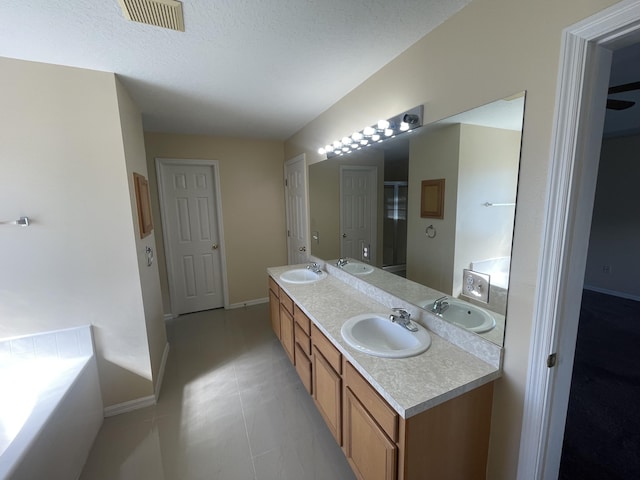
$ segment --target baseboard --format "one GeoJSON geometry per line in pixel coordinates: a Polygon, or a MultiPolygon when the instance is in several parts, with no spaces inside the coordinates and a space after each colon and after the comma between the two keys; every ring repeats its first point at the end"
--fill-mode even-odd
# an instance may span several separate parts
{"type": "Polygon", "coordinates": [[[227,309],[231,309],[244,308],[250,306],[268,303],[270,298],[266,297],[264,298],[256,299],[244,302],[239,303],[231,304],[226,307],[227,309]]]}
{"type": "Polygon", "coordinates": [[[158,369],[158,374],[156,384],[154,388],[154,395],[156,403],[157,403],[160,393],[164,376],[166,364],[170,348],[170,344],[167,342],[164,349],[159,370],[158,369]]]}
{"type": "Polygon", "coordinates": [[[584,289],[613,296],[617,297],[636,301],[640,301],[640,296],[627,293],[610,290],[588,285],[583,286],[584,289]]]}
{"type": "Polygon", "coordinates": [[[150,396],[143,397],[136,399],[105,407],[103,415],[106,418],[114,416],[155,405],[156,403],[156,399],[155,395],[148,395],[150,396]]]}

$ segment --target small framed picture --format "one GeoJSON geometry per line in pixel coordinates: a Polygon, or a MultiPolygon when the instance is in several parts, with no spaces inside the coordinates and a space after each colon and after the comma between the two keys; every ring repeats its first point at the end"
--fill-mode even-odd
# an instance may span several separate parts
{"type": "Polygon", "coordinates": [[[150,234],[153,229],[148,181],[144,176],[137,173],[133,173],[135,187],[135,191],[137,207],[138,219],[140,231],[140,238],[143,238],[150,234]]]}
{"type": "Polygon", "coordinates": [[[430,180],[422,180],[421,197],[421,218],[433,218],[442,219],[444,216],[444,197],[445,179],[434,179],[430,180]]]}

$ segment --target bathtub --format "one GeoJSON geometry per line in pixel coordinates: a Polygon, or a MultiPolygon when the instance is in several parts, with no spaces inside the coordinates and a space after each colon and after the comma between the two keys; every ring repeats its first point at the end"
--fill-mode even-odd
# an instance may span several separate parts
{"type": "Polygon", "coordinates": [[[0,479],[21,480],[25,479],[73,480],[78,479],[103,419],[103,409],[90,326],[81,327],[0,341],[0,445],[0,479]]]}
{"type": "Polygon", "coordinates": [[[471,262],[470,268],[474,271],[490,275],[490,280],[491,286],[500,287],[508,290],[510,263],[510,259],[509,255],[504,257],[499,257],[471,262]]]}

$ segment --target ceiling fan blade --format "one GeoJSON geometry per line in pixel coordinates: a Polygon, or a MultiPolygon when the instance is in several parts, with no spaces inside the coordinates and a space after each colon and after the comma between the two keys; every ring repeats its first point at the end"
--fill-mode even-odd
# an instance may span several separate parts
{"type": "Polygon", "coordinates": [[[607,99],[607,101],[606,108],[614,110],[624,110],[629,108],[636,104],[632,101],[619,100],[613,99],[607,99]]]}
{"type": "Polygon", "coordinates": [[[616,86],[611,87],[607,90],[609,94],[620,93],[636,90],[640,90],[640,81],[636,81],[638,82],[633,82],[616,86]]]}

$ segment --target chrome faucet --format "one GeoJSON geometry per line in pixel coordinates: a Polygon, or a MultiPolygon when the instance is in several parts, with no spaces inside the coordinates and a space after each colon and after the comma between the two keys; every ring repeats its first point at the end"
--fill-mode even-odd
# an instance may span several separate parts
{"type": "Polygon", "coordinates": [[[344,257],[340,257],[342,258],[339,258],[336,264],[337,266],[342,268],[343,267],[348,263],[348,259],[344,257]]]}
{"type": "Polygon", "coordinates": [[[309,266],[308,264],[306,268],[317,274],[320,274],[322,271],[316,262],[312,262],[309,266]]]}
{"type": "Polygon", "coordinates": [[[393,308],[392,310],[399,315],[391,314],[389,318],[392,322],[396,323],[410,331],[414,332],[418,331],[418,327],[410,320],[411,315],[408,311],[402,308],[393,308]]]}
{"type": "Polygon", "coordinates": [[[432,312],[437,314],[441,314],[449,308],[449,304],[447,301],[447,296],[443,296],[434,301],[433,306],[432,304],[431,310],[432,312]]]}

